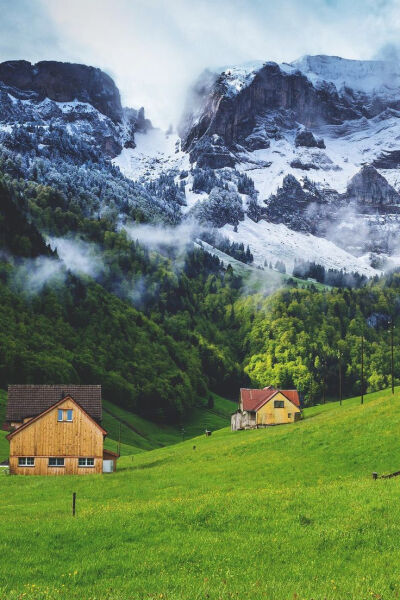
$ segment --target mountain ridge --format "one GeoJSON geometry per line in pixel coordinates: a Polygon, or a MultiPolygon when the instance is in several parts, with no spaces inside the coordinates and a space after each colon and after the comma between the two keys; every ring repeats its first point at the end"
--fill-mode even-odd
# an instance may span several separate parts
{"type": "MultiPolygon", "coordinates": [[[[302,257],[306,247],[324,248],[322,256],[307,250],[307,259],[332,269],[331,247],[320,240],[333,243],[340,260],[335,265],[372,276],[379,272],[374,266],[380,262],[388,268],[397,262],[397,234],[400,229],[399,205],[400,199],[396,171],[399,158],[400,115],[396,84],[384,94],[351,90],[348,86],[349,74],[359,80],[375,74],[381,62],[348,60],[337,57],[308,56],[292,63],[258,62],[236,67],[226,67],[219,74],[206,70],[191,89],[179,129],[181,138],[171,131],[165,133],[153,128],[142,110],[121,107],[119,92],[110,76],[93,67],[48,61],[32,65],[26,61],[8,61],[0,65],[0,144],[9,151],[18,153],[34,172],[33,160],[46,159],[45,183],[58,160],[57,170],[88,168],[93,173],[93,164],[101,164],[107,172],[110,193],[116,177],[119,186],[136,190],[134,203],[150,222],[157,218],[174,224],[196,220],[218,228],[234,243],[248,244],[260,267],[267,260],[278,260],[277,251],[269,252],[267,235],[274,234],[288,250],[288,269],[292,268],[297,254],[302,257]],[[298,246],[288,247],[290,231],[296,231],[298,246]],[[333,81],[345,81],[346,85],[337,87],[333,81]],[[259,231],[260,239],[258,243],[252,229],[259,231]],[[375,254],[382,256],[382,261],[376,261],[375,254]]],[[[130,208],[132,201],[125,202],[121,197],[117,210],[130,208]]],[[[379,81],[394,69],[391,62],[379,81]]],[[[105,204],[94,199],[102,212],[105,204]]]]}

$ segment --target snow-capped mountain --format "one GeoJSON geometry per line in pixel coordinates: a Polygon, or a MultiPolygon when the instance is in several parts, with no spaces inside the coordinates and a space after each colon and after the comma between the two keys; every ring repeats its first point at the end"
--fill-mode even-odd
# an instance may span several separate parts
{"type": "MultiPolygon", "coordinates": [[[[373,266],[384,264],[376,258],[392,256],[387,265],[393,266],[398,250],[400,215],[400,65],[383,61],[358,61],[326,56],[307,56],[291,63],[259,62],[225,68],[217,73],[205,71],[191,88],[178,132],[181,138],[181,151],[167,157],[162,150],[158,157],[158,164],[152,163],[157,173],[164,160],[171,168],[188,169],[186,161],[188,154],[192,170],[185,181],[188,204],[195,202],[192,183],[198,171],[211,169],[216,177],[235,188],[233,173],[245,173],[255,183],[253,196],[242,194],[244,213],[248,212],[249,202],[259,236],[251,234],[245,219],[233,224],[232,240],[247,242],[255,255],[267,254],[273,236],[280,240],[283,254],[289,238],[273,227],[280,225],[302,234],[326,239],[346,253],[347,259],[336,249],[340,265],[373,273],[373,266]]],[[[323,245],[315,238],[306,257],[331,267],[332,248],[324,256],[323,245]]],[[[298,246],[289,252],[288,264],[302,254],[303,242],[299,239],[298,246]]],[[[206,194],[197,193],[198,203],[208,202],[206,194]]],[[[138,155],[135,149],[130,157],[133,165],[138,155]]],[[[136,176],[132,170],[127,175],[136,176]]]]}
{"type": "Polygon", "coordinates": [[[25,61],[9,61],[0,64],[0,175],[31,182],[35,185],[50,186],[61,194],[64,214],[60,214],[60,221],[64,220],[66,233],[72,216],[81,210],[89,218],[108,218],[121,223],[128,219],[154,220],[171,224],[179,223],[182,200],[181,193],[171,177],[164,177],[162,184],[151,190],[149,183],[140,184],[127,178],[110,161],[122,151],[136,146],[135,137],[152,130],[151,122],[144,117],[144,109],[122,108],[119,92],[113,80],[99,69],[83,65],[57,62],[42,62],[34,65],[25,61]]]}
{"type": "Polygon", "coordinates": [[[249,245],[258,265],[283,259],[289,272],[298,258],[317,262],[328,268],[345,268],[371,276],[398,263],[398,235],[400,227],[400,65],[382,61],[358,61],[326,56],[307,56],[291,63],[259,62],[204,72],[189,90],[186,106],[177,133],[153,128],[141,109],[123,109],[118,90],[111,78],[97,68],[65,63],[13,61],[0,64],[0,148],[22,157],[21,171],[32,173],[40,183],[54,182],[55,177],[71,177],[71,163],[82,184],[99,193],[98,203],[92,194],[88,209],[102,215],[105,210],[113,210],[173,224],[185,220],[198,221],[202,227],[216,227],[233,242],[249,245]],[[88,184],[96,168],[96,183],[88,184]]]}
{"type": "Polygon", "coordinates": [[[134,135],[136,131],[146,131],[152,125],[144,116],[144,109],[136,110],[122,107],[119,92],[112,79],[99,69],[84,65],[47,61],[43,61],[33,65],[26,61],[19,60],[0,63],[0,128],[12,136],[22,128],[27,132],[34,127],[43,137],[42,145],[46,147],[46,133],[49,128],[60,128],[72,137],[79,137],[110,157],[115,156],[120,153],[123,147],[134,147],[134,135]]]}

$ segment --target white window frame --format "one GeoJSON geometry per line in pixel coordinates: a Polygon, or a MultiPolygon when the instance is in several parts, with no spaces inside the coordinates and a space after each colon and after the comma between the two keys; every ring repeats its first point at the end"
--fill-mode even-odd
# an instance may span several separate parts
{"type": "Polygon", "coordinates": [[[55,468],[60,468],[65,467],[65,459],[62,457],[49,457],[48,462],[48,467],[55,468]],[[51,462],[52,460],[56,461],[56,464],[50,464],[50,460],[51,462]],[[57,465],[58,461],[62,461],[62,464],[58,464],[57,465]]]}
{"type": "Polygon", "coordinates": [[[18,466],[21,467],[34,467],[35,465],[35,458],[33,457],[19,457],[18,460],[18,466]],[[28,461],[33,461],[29,463],[28,461]]]}
{"type": "Polygon", "coordinates": [[[79,458],[78,459],[78,467],[81,468],[92,468],[95,466],[94,463],[94,458],[92,457],[81,457],[79,458]],[[88,464],[88,461],[92,461],[92,464],[88,464]],[[81,461],[84,461],[84,464],[81,464],[81,461]]]}
{"type": "Polygon", "coordinates": [[[59,422],[73,422],[73,409],[58,409],[57,420],[59,422]],[[68,418],[70,413],[71,418],[68,418]]]}

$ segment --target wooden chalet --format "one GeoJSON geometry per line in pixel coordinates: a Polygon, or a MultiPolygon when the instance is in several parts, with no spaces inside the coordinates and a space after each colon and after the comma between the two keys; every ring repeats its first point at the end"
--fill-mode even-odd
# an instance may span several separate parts
{"type": "Polygon", "coordinates": [[[6,422],[11,431],[7,437],[10,444],[9,468],[11,474],[38,475],[90,474],[94,473],[111,472],[116,468],[117,454],[104,449],[103,444],[107,433],[101,425],[102,411],[101,385],[9,385],[8,390],[8,398],[6,416],[6,422]]]}
{"type": "Polygon", "coordinates": [[[281,390],[271,386],[260,389],[249,389],[241,388],[240,395],[239,409],[231,416],[231,430],[248,429],[275,425],[292,423],[301,417],[300,400],[299,395],[297,390],[281,390]]]}

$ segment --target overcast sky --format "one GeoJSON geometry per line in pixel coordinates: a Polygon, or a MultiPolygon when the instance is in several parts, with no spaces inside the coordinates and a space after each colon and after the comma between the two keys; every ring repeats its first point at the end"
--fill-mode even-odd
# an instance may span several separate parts
{"type": "Polygon", "coordinates": [[[113,76],[120,89],[124,105],[136,107],[144,106],[148,117],[157,125],[166,126],[179,118],[186,88],[203,68],[246,62],[253,59],[283,61],[289,62],[304,54],[331,54],[345,57],[366,59],[395,52],[395,45],[400,39],[400,0],[110,0],[0,0],[0,60],[25,59],[32,62],[51,59],[79,62],[100,67],[113,76]]]}

